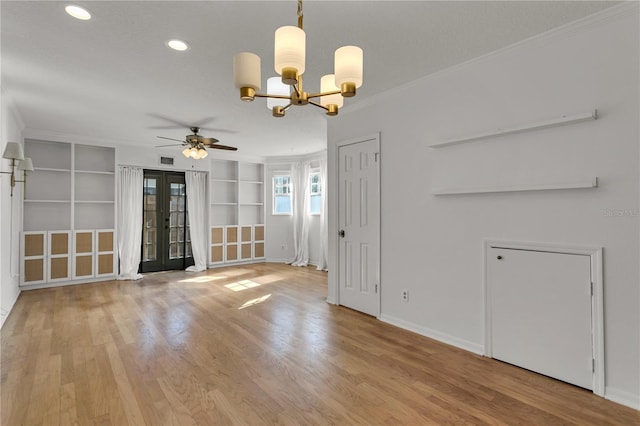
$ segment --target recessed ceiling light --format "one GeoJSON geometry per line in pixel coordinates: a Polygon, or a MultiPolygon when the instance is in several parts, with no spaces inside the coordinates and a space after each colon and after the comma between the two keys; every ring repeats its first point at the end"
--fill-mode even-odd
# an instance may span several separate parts
{"type": "Polygon", "coordinates": [[[188,49],[189,47],[187,43],[183,41],[175,39],[167,42],[167,45],[171,48],[178,51],[184,51],[188,49]]]}
{"type": "Polygon", "coordinates": [[[91,14],[85,9],[81,7],[74,5],[67,5],[65,8],[66,13],[75,18],[81,20],[87,20],[91,19],[91,14]]]}

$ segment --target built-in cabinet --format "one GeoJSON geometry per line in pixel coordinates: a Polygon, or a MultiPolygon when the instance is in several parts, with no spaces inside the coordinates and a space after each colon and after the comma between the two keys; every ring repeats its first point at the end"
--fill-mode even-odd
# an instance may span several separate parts
{"type": "Polygon", "coordinates": [[[114,235],[115,219],[115,148],[26,139],[25,144],[25,155],[32,158],[35,170],[29,173],[24,191],[24,208],[21,281],[23,285],[29,285],[63,281],[90,280],[101,277],[115,277],[114,235]]]}
{"type": "Polygon", "coordinates": [[[211,230],[210,235],[210,264],[217,265],[226,263],[256,261],[264,259],[264,204],[265,190],[264,179],[264,164],[226,160],[211,160],[211,167],[210,198],[211,202],[210,217],[211,230]]]}

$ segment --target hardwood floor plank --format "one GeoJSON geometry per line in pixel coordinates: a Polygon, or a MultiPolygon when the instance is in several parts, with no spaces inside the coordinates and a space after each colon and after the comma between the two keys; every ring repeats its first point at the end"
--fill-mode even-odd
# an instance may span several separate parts
{"type": "Polygon", "coordinates": [[[148,274],[141,282],[115,281],[23,292],[0,333],[0,420],[3,425],[228,425],[297,424],[428,425],[640,425],[640,413],[598,397],[585,390],[506,364],[481,357],[386,324],[366,315],[325,303],[327,274],[313,269],[267,263],[215,269],[196,274],[179,271],[148,274]]]}

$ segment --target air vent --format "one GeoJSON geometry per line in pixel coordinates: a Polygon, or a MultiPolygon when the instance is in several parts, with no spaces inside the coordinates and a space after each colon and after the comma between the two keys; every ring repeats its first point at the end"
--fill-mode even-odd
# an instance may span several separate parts
{"type": "Polygon", "coordinates": [[[174,165],[174,157],[160,156],[160,164],[163,165],[174,165]]]}

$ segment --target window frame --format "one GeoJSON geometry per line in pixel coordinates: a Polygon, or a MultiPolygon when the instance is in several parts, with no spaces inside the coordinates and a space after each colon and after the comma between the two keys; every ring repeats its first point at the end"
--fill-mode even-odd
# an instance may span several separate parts
{"type": "Polygon", "coordinates": [[[293,213],[293,204],[292,191],[291,172],[274,172],[272,176],[272,215],[277,216],[291,216],[293,213]],[[276,212],[276,196],[285,196],[285,195],[289,197],[290,202],[289,203],[290,208],[289,212],[276,212]],[[283,193],[277,194],[276,191],[277,186],[276,181],[277,178],[282,178],[284,177],[288,178],[288,193],[283,193]]]}
{"type": "Polygon", "coordinates": [[[320,174],[320,168],[311,168],[309,176],[309,209],[308,214],[312,216],[317,216],[321,215],[321,211],[313,212],[311,209],[312,203],[311,201],[313,196],[318,196],[322,197],[323,189],[323,185],[322,178],[320,174]],[[318,176],[318,181],[317,185],[318,187],[318,191],[313,192],[313,187],[314,183],[312,182],[314,176],[318,176]]]}

